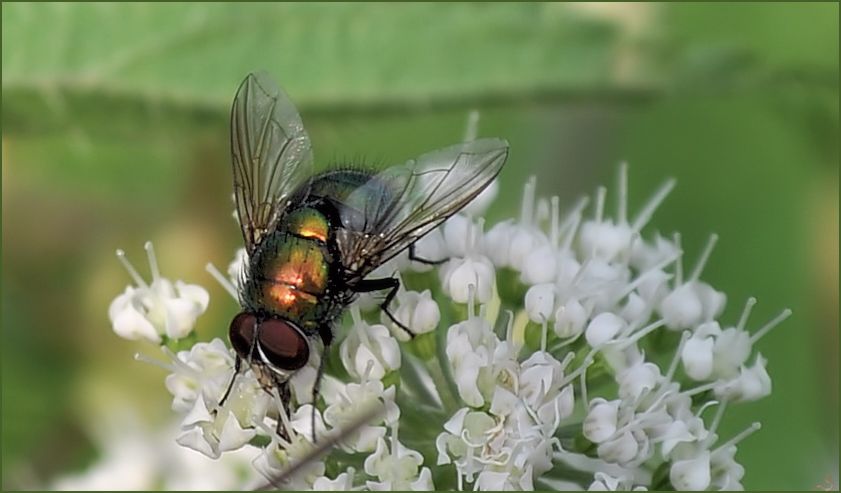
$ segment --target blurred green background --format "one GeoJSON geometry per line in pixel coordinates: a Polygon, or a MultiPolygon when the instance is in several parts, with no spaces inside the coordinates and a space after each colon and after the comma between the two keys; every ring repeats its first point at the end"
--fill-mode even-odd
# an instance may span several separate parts
{"type": "Polygon", "coordinates": [[[774,383],[773,395],[761,402],[730,407],[723,428],[724,440],[757,419],[765,427],[738,447],[747,489],[809,489],[838,474],[838,45],[838,4],[411,4],[281,4],[2,4],[2,203],[3,217],[2,322],[2,488],[29,488],[92,463],[101,452],[102,425],[115,408],[130,408],[147,423],[160,423],[170,415],[162,370],[132,360],[137,350],[157,357],[157,349],[121,340],[111,332],[106,307],[130,280],[113,255],[118,247],[146,274],[143,241],[153,240],[164,275],[206,285],[212,304],[198,325],[201,338],[223,335],[236,305],[203,269],[207,260],[224,269],[241,240],[232,216],[227,114],[235,89],[247,71],[266,68],[299,106],[320,166],[350,158],[392,164],[461,139],[468,110],[481,110],[480,135],[507,137],[513,148],[489,222],[516,214],[525,178],[536,173],[541,195],[559,194],[564,205],[604,184],[613,188],[619,161],[630,162],[631,204],[635,211],[664,178],[677,177],[679,185],[658,212],[647,233],[681,231],[689,266],[712,231],[721,237],[703,278],[729,295],[724,321],[734,323],[749,295],[760,299],[749,326],[754,330],[787,306],[795,315],[759,343],[774,383]]]}

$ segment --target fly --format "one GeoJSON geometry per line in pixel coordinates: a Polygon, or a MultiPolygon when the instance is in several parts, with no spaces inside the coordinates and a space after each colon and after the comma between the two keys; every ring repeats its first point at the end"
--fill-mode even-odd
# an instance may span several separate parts
{"type": "MultiPolygon", "coordinates": [[[[333,341],[333,323],[360,292],[386,291],[381,310],[411,336],[411,331],[396,319],[388,308],[400,285],[398,277],[367,278],[374,269],[408,248],[412,259],[427,262],[414,256],[414,243],[468,204],[497,176],[508,156],[508,142],[498,139],[481,139],[437,150],[383,171],[337,168],[314,174],[310,139],[290,98],[264,73],[250,73],[242,82],[233,101],[231,116],[231,144],[235,203],[248,258],[240,284],[241,311],[232,320],[229,332],[230,342],[237,353],[234,380],[246,362],[267,392],[277,390],[284,404],[290,400],[288,379],[308,362],[317,338],[326,350],[333,341]]],[[[322,358],[312,395],[316,396],[324,366],[322,358]]],[[[233,379],[222,401],[226,399],[233,385],[233,379]]]]}

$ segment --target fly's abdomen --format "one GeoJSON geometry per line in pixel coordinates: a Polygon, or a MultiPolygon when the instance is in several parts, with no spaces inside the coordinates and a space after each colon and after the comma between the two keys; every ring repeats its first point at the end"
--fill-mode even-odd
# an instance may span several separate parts
{"type": "Polygon", "coordinates": [[[250,279],[251,303],[262,310],[294,321],[305,327],[314,327],[322,318],[328,306],[327,292],[329,268],[326,250],[321,242],[314,238],[308,238],[289,232],[277,232],[261,246],[260,258],[255,263],[250,279]]]}

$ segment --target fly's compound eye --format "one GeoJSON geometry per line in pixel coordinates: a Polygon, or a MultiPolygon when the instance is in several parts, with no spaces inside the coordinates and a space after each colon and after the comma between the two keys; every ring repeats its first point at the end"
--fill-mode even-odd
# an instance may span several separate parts
{"type": "Polygon", "coordinates": [[[309,359],[309,344],[307,338],[303,332],[293,324],[281,319],[267,319],[260,324],[258,335],[258,343],[261,354],[270,364],[280,370],[293,371],[305,366],[309,359]]]}
{"type": "Polygon", "coordinates": [[[256,315],[246,312],[242,312],[235,316],[231,323],[229,331],[229,338],[232,346],[241,358],[248,360],[253,346],[254,337],[254,333],[257,323],[256,315]]]}

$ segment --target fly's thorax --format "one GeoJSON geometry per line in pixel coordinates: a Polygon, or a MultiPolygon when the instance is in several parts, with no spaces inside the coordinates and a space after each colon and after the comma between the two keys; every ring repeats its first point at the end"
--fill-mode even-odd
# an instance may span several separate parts
{"type": "Polygon", "coordinates": [[[375,174],[370,171],[362,169],[342,169],[340,168],[327,171],[313,177],[306,189],[306,194],[310,197],[317,197],[326,199],[341,203],[353,192],[369,181],[375,174]]]}
{"type": "Polygon", "coordinates": [[[306,239],[313,239],[325,245],[331,237],[330,224],[327,218],[322,212],[315,208],[309,207],[303,207],[292,211],[285,215],[278,229],[306,239]]]}

